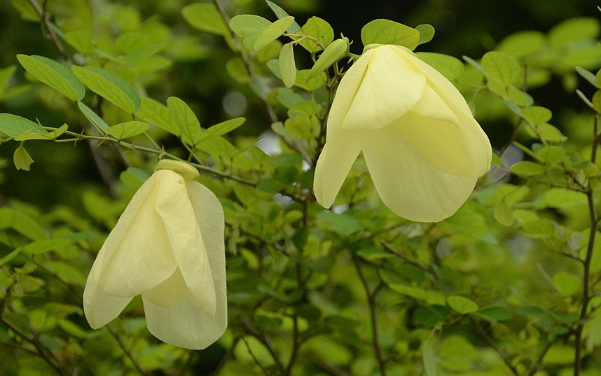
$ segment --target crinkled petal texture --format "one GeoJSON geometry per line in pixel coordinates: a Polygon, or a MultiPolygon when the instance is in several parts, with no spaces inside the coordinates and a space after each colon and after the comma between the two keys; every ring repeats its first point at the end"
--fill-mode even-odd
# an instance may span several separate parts
{"type": "Polygon", "coordinates": [[[197,181],[185,182],[182,176],[170,170],[158,170],[146,181],[134,196],[102,247],[89,275],[84,294],[84,309],[86,317],[92,328],[98,328],[113,320],[134,296],[141,294],[145,305],[148,328],[157,338],[176,346],[198,349],[204,348],[214,342],[225,331],[227,324],[224,245],[223,241],[224,225],[223,211],[216,197],[197,181]],[[181,324],[186,324],[186,330],[181,330],[181,324]]]}
{"type": "Polygon", "coordinates": [[[397,215],[413,220],[427,222],[439,221],[454,214],[470,195],[478,177],[487,172],[490,167],[492,151],[488,138],[474,118],[465,100],[451,82],[404,47],[388,45],[369,50],[351,67],[341,81],[328,118],[327,141],[316,165],[314,189],[317,200],[325,207],[330,207],[357,155],[362,151],[375,186],[384,203],[397,215]]]}

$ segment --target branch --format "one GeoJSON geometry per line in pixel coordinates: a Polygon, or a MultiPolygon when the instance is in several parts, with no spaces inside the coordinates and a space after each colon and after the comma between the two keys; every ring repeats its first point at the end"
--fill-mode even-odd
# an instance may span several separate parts
{"type": "Polygon", "coordinates": [[[134,357],[129,349],[125,344],[122,339],[119,335],[110,324],[107,324],[106,327],[111,334],[117,341],[120,347],[133,364],[136,369],[141,374],[147,376],[151,376],[151,373],[143,369],[139,363],[134,357]]]}
{"type": "Polygon", "coordinates": [[[48,33],[48,38],[54,45],[65,61],[69,61],[70,59],[63,46],[59,40],[50,22],[48,14],[45,11],[37,2],[36,0],[29,0],[29,2],[32,6],[40,18],[41,24],[47,29],[48,33]]]}
{"type": "Polygon", "coordinates": [[[488,345],[496,351],[499,356],[505,364],[511,371],[515,376],[522,376],[517,369],[510,361],[507,357],[506,352],[498,347],[494,341],[473,318],[469,318],[472,325],[488,345]]]}
{"type": "Polygon", "coordinates": [[[395,249],[383,240],[379,241],[384,247],[388,251],[400,257],[408,263],[414,266],[431,275],[435,279],[439,281],[440,277],[437,271],[433,268],[425,266],[401,252],[395,249]]]}

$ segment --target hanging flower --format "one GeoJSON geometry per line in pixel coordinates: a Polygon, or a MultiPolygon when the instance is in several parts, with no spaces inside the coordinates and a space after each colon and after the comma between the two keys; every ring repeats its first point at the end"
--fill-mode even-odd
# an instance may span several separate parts
{"type": "Polygon", "coordinates": [[[326,144],[318,160],[315,173],[314,190],[317,201],[325,207],[330,207],[358,154],[362,151],[375,187],[384,203],[397,215],[411,220],[427,222],[439,221],[454,214],[466,200],[474,188],[477,178],[487,172],[490,166],[492,151],[488,138],[473,117],[465,100],[452,83],[406,48],[393,45],[384,45],[369,50],[358,59],[341,80],[328,119],[326,144]]]}
{"type": "Polygon", "coordinates": [[[84,311],[90,326],[95,329],[103,326],[116,318],[134,296],[142,295],[148,330],[158,339],[176,346],[193,349],[205,348],[217,340],[224,332],[227,326],[227,314],[224,243],[224,217],[222,208],[216,196],[204,186],[193,180],[199,173],[187,163],[163,160],[159,162],[154,173],[138,190],[101,248],[89,274],[84,293],[84,311]]]}

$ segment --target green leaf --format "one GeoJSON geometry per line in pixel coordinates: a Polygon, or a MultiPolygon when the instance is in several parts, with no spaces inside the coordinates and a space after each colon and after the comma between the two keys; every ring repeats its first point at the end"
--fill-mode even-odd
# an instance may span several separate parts
{"type": "Polygon", "coordinates": [[[51,251],[59,251],[65,248],[73,243],[69,239],[61,238],[56,238],[52,239],[47,239],[35,241],[30,243],[23,247],[23,251],[32,255],[36,255],[51,251]]]}
{"type": "Polygon", "coordinates": [[[99,132],[104,135],[108,131],[109,127],[103,119],[98,116],[95,112],[82,102],[78,102],[78,106],[80,110],[84,115],[99,132]]]}
{"type": "Polygon", "coordinates": [[[529,161],[523,161],[513,165],[510,169],[511,173],[521,176],[534,176],[543,174],[544,170],[543,166],[537,163],[529,161]]]}
{"type": "Polygon", "coordinates": [[[186,103],[177,97],[169,97],[167,100],[167,106],[171,114],[173,123],[177,125],[181,131],[182,140],[190,145],[196,145],[201,135],[201,128],[199,120],[194,113],[186,103]]]}
{"type": "Polygon", "coordinates": [[[466,207],[461,207],[454,215],[444,220],[442,223],[449,225],[458,230],[476,237],[484,236],[488,233],[488,229],[486,225],[485,218],[480,214],[466,207]]]}
{"type": "Polygon", "coordinates": [[[0,208],[0,229],[11,228],[23,235],[32,240],[38,240],[47,239],[48,237],[45,232],[35,221],[25,214],[15,210],[5,207],[0,208]]]}
{"type": "Polygon", "coordinates": [[[456,295],[451,295],[446,298],[447,304],[455,311],[461,314],[466,314],[476,312],[479,308],[477,304],[472,300],[468,298],[462,296],[456,295]]]}
{"type": "Polygon", "coordinates": [[[553,163],[558,163],[562,162],[565,156],[565,151],[562,147],[556,146],[547,146],[538,150],[536,153],[539,158],[542,162],[553,163]]]}
{"type": "Polygon", "coordinates": [[[60,128],[56,129],[53,131],[46,133],[39,133],[28,131],[16,137],[14,141],[21,141],[38,139],[39,140],[51,140],[55,139],[64,133],[68,128],[67,124],[63,124],[60,128]]]}
{"type": "Polygon", "coordinates": [[[558,292],[565,296],[570,296],[576,294],[580,289],[581,282],[579,277],[573,274],[565,272],[557,272],[553,277],[554,286],[558,292]]]}
{"type": "Polygon", "coordinates": [[[420,59],[426,63],[431,66],[444,76],[451,81],[455,80],[464,73],[464,64],[458,59],[451,56],[436,53],[418,52],[417,54],[420,59]]]}
{"type": "Polygon", "coordinates": [[[408,26],[386,19],[377,19],[370,22],[363,27],[361,31],[361,37],[363,45],[366,46],[372,44],[391,44],[403,46],[411,50],[415,49],[419,43],[420,39],[420,32],[408,26]]]}
{"type": "Polygon", "coordinates": [[[434,27],[428,24],[421,24],[415,27],[415,29],[420,33],[419,38],[418,45],[420,45],[428,42],[432,40],[435,34],[435,30],[434,27]]]}
{"type": "Polygon", "coordinates": [[[552,117],[552,112],[548,109],[544,107],[536,106],[530,106],[522,109],[522,116],[528,120],[532,125],[537,125],[548,122],[552,117]]]}
{"type": "Polygon", "coordinates": [[[315,41],[308,38],[301,41],[300,45],[310,52],[317,52],[326,48],[334,39],[334,32],[329,23],[322,19],[314,16],[308,19],[308,21],[301,27],[301,32],[314,38],[320,42],[319,46],[315,41]]]}
{"type": "Polygon", "coordinates": [[[426,376],[437,376],[436,360],[436,356],[430,338],[423,342],[422,353],[422,358],[424,366],[424,369],[426,376]]]}
{"type": "Polygon", "coordinates": [[[471,58],[467,56],[464,55],[463,58],[469,64],[475,68],[482,73],[482,74],[487,75],[487,73],[482,66],[482,65],[471,58]]]}
{"type": "Polygon", "coordinates": [[[579,75],[583,77],[584,78],[595,87],[599,88],[597,83],[596,76],[591,72],[579,66],[576,66],[575,69],[579,75]]]}
{"type": "Polygon", "coordinates": [[[113,136],[118,140],[120,140],[138,135],[144,133],[151,127],[146,123],[138,121],[130,121],[128,122],[120,123],[110,127],[109,128],[106,133],[113,136]]]}
{"type": "Polygon", "coordinates": [[[286,44],[281,48],[278,61],[279,65],[279,69],[282,80],[287,88],[289,88],[293,86],[296,80],[296,74],[297,74],[293,48],[293,42],[286,44]]]}
{"type": "Polygon", "coordinates": [[[445,305],[446,303],[444,295],[437,291],[427,290],[416,287],[398,284],[390,284],[389,287],[394,291],[411,297],[416,299],[423,300],[427,303],[431,305],[445,305]]]}
{"type": "Polygon", "coordinates": [[[15,166],[17,170],[21,170],[30,171],[30,165],[34,162],[24,147],[24,142],[21,142],[20,146],[15,150],[13,157],[13,161],[15,166]]]}
{"type": "Polygon", "coordinates": [[[514,221],[514,217],[513,212],[509,205],[504,200],[500,200],[495,204],[494,211],[494,218],[500,223],[506,226],[511,226],[514,221]]]}
{"type": "Polygon", "coordinates": [[[245,118],[241,117],[231,119],[214,125],[210,127],[203,132],[198,139],[197,144],[203,143],[211,140],[215,137],[220,136],[232,131],[240,126],[245,122],[245,118]]]}
{"type": "Polygon", "coordinates": [[[302,164],[303,158],[300,154],[283,154],[273,158],[272,163],[276,166],[297,166],[302,164]]]}
{"type": "MultiPolygon", "coordinates": [[[[249,74],[248,69],[245,64],[241,57],[234,57],[227,62],[225,67],[229,75],[237,81],[244,84],[248,83],[250,77],[249,74]]],[[[269,67],[269,61],[268,64],[269,67]]]]}
{"type": "Polygon", "coordinates": [[[571,18],[557,25],[548,32],[549,40],[553,46],[560,46],[585,39],[589,39],[596,38],[600,30],[599,22],[596,18],[590,17],[582,17],[578,18],[571,18]]]}
{"type": "Polygon", "coordinates": [[[548,312],[547,310],[541,307],[537,306],[523,306],[518,309],[517,313],[521,315],[528,316],[542,316],[547,314],[548,312]]]}
{"type": "Polygon", "coordinates": [[[538,51],[546,41],[546,36],[542,33],[538,31],[524,31],[522,32],[518,32],[510,35],[501,41],[495,49],[500,52],[504,52],[513,56],[516,58],[520,58],[538,51]]]}
{"type": "Polygon", "coordinates": [[[311,92],[316,90],[323,86],[327,80],[327,76],[325,72],[321,72],[318,76],[312,78],[307,81],[306,77],[308,77],[310,70],[307,69],[303,70],[297,71],[295,86],[311,92]]]}
{"type": "Polygon", "coordinates": [[[0,266],[4,265],[5,264],[17,256],[18,256],[22,249],[23,248],[19,247],[0,259],[0,266]]]}
{"type": "Polygon", "coordinates": [[[160,103],[148,97],[141,97],[141,105],[140,109],[136,114],[136,116],[146,121],[154,124],[166,131],[178,137],[181,135],[181,131],[178,125],[174,123],[168,108],[160,103]]]}
{"type": "Polygon", "coordinates": [[[44,134],[48,132],[40,126],[40,125],[22,117],[16,115],[5,113],[0,113],[0,131],[10,137],[17,137],[26,132],[44,134]]]}
{"type": "Polygon", "coordinates": [[[182,10],[182,14],[185,20],[193,27],[199,30],[219,35],[225,36],[229,34],[229,30],[217,8],[213,4],[205,3],[194,3],[184,7],[182,10]]]}
{"type": "Polygon", "coordinates": [[[378,260],[388,258],[392,258],[395,256],[394,255],[381,249],[375,248],[376,247],[372,247],[370,248],[364,248],[358,251],[357,252],[356,254],[361,257],[369,261],[378,260]]]}
{"type": "Polygon", "coordinates": [[[75,30],[73,31],[65,32],[64,37],[67,42],[79,52],[85,55],[90,55],[94,53],[94,45],[92,40],[93,36],[89,30],[75,30]]]}
{"type": "Polygon", "coordinates": [[[501,52],[492,51],[487,53],[482,57],[481,64],[482,68],[486,71],[487,75],[493,77],[503,83],[506,87],[511,85],[521,73],[521,68],[516,59],[512,56],[501,52]]]}
{"type": "Polygon", "coordinates": [[[72,66],[72,70],[79,79],[89,88],[97,94],[108,100],[125,111],[130,114],[135,114],[140,107],[141,103],[140,97],[132,86],[122,78],[114,73],[98,67],[92,66],[80,67],[76,66],[72,66]]]}
{"type": "Polygon", "coordinates": [[[0,69],[0,94],[4,92],[11,76],[15,73],[16,69],[16,65],[13,65],[0,69]]]}
{"type": "Polygon", "coordinates": [[[528,236],[532,238],[546,238],[554,236],[556,232],[554,225],[549,220],[543,219],[533,220],[535,221],[526,222],[522,227],[524,233],[528,236]]]}
{"type": "Polygon", "coordinates": [[[560,142],[564,140],[564,137],[559,130],[555,127],[547,123],[544,123],[537,126],[537,129],[541,138],[542,139],[551,142],[560,142]]]}
{"type": "Polygon", "coordinates": [[[294,21],[294,17],[290,16],[278,20],[271,24],[266,28],[262,31],[254,45],[254,50],[259,51],[275,40],[281,36],[292,23],[294,21]]]}
{"type": "Polygon", "coordinates": [[[306,82],[317,76],[338,61],[348,55],[349,47],[348,38],[341,38],[343,39],[338,39],[332,42],[319,57],[318,59],[304,80],[306,82]]]}
{"type": "Polygon", "coordinates": [[[236,34],[244,38],[244,44],[247,48],[252,49],[258,38],[265,29],[271,25],[271,22],[262,17],[254,15],[240,15],[233,17],[230,21],[230,26],[236,34]],[[245,41],[249,38],[249,42],[245,41]]]}
{"type": "Polygon", "coordinates": [[[350,215],[345,213],[339,214],[324,210],[316,215],[316,218],[329,224],[331,230],[345,237],[347,237],[363,228],[359,222],[355,218],[350,215]]]}
{"type": "Polygon", "coordinates": [[[276,193],[280,191],[280,190],[284,188],[284,184],[274,179],[265,179],[267,180],[263,180],[257,184],[257,189],[263,192],[270,193],[276,193]]]}
{"type": "MultiPolygon", "coordinates": [[[[280,19],[284,18],[289,16],[289,14],[283,9],[276,4],[268,0],[266,0],[267,5],[271,8],[275,15],[280,19]]],[[[290,33],[295,33],[301,29],[300,25],[295,21],[293,21],[291,25],[288,27],[287,32],[290,33]]]]}
{"type": "Polygon", "coordinates": [[[33,56],[21,55],[17,55],[17,58],[21,64],[32,76],[55,89],[73,101],[79,101],[85,96],[85,89],[82,83],[68,68],[53,60],[41,56],[31,55],[33,56]]]}
{"type": "Polygon", "coordinates": [[[510,311],[506,308],[501,306],[491,306],[482,308],[475,312],[477,314],[489,320],[502,321],[510,320],[512,316],[510,311]]]}
{"type": "Polygon", "coordinates": [[[86,284],[86,277],[76,268],[64,262],[60,261],[48,261],[44,264],[50,271],[54,273],[64,282],[69,284],[73,284],[83,286],[86,284]]]}
{"type": "Polygon", "coordinates": [[[585,205],[588,203],[588,199],[584,193],[564,188],[550,188],[544,192],[533,201],[533,204],[536,209],[555,208],[568,208],[581,205],[585,205]]]}

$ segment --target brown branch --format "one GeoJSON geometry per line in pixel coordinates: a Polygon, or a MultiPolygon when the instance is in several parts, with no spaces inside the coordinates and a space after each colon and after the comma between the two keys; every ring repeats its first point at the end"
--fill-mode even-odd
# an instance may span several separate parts
{"type": "Polygon", "coordinates": [[[439,281],[440,277],[437,271],[433,268],[425,266],[401,252],[395,249],[383,240],[379,241],[384,247],[388,251],[401,258],[411,265],[414,266],[431,275],[435,279],[439,281]]]}
{"type": "Polygon", "coordinates": [[[120,336],[110,324],[107,324],[106,327],[113,337],[114,337],[125,354],[130,360],[138,372],[143,375],[147,376],[151,376],[151,373],[143,369],[139,363],[134,357],[130,350],[125,344],[120,336]]]}
{"type": "Polygon", "coordinates": [[[498,347],[494,341],[474,319],[470,318],[470,323],[471,321],[472,326],[490,347],[494,349],[505,364],[511,371],[515,376],[521,376],[521,375],[515,366],[511,362],[508,358],[506,352],[498,347]]]}
{"type": "Polygon", "coordinates": [[[38,4],[36,0],[29,0],[29,2],[32,6],[40,18],[40,22],[47,29],[48,33],[48,38],[54,45],[65,61],[69,61],[70,59],[63,46],[59,40],[49,20],[49,16],[42,7],[38,4]]]}

